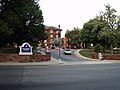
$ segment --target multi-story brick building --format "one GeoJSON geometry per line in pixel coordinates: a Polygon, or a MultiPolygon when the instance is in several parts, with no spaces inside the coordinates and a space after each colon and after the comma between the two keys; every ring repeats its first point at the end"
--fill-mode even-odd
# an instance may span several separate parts
{"type": "Polygon", "coordinates": [[[47,47],[52,48],[54,46],[54,42],[55,38],[57,38],[61,36],[61,31],[63,30],[59,28],[61,27],[56,28],[58,27],[50,26],[45,26],[45,28],[47,32],[48,36],[47,40],[44,40],[42,47],[44,47],[49,46],[47,47]]]}

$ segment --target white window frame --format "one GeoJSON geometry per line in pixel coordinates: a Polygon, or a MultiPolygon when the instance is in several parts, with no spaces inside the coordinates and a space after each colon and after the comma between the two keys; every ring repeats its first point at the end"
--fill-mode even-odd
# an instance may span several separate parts
{"type": "Polygon", "coordinates": [[[56,33],[59,33],[59,31],[56,31],[56,33]]]}
{"type": "Polygon", "coordinates": [[[44,40],[44,43],[48,42],[46,41],[48,40],[44,40]]]}
{"type": "Polygon", "coordinates": [[[58,38],[58,35],[56,35],[56,38],[58,38]]]}
{"type": "Polygon", "coordinates": [[[53,38],[53,35],[50,35],[50,38],[53,38]]]}
{"type": "Polygon", "coordinates": [[[53,30],[50,30],[50,33],[53,33],[53,30]]]}

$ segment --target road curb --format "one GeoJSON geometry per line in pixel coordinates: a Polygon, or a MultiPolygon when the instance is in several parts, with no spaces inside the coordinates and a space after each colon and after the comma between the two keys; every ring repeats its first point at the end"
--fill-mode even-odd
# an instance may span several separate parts
{"type": "Polygon", "coordinates": [[[78,57],[92,61],[93,59],[93,61],[97,60],[98,62],[98,59],[94,59],[85,57],[83,56],[79,53],[82,49],[78,49],[80,50],[75,50],[74,55],[76,55],[78,57]]]}

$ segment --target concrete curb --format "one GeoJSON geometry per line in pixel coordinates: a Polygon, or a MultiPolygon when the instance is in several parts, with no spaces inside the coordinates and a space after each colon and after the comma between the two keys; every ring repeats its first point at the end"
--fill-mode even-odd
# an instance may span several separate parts
{"type": "Polygon", "coordinates": [[[74,55],[76,55],[78,57],[89,60],[91,61],[91,60],[95,61],[96,60],[98,61],[98,59],[95,59],[89,58],[82,56],[79,52],[83,49],[77,49],[79,50],[75,50],[74,55]]]}
{"type": "Polygon", "coordinates": [[[65,63],[61,65],[82,65],[85,64],[83,65],[92,64],[109,64],[113,62],[109,62],[99,61],[83,61],[81,62],[71,62],[73,63],[69,62],[63,62],[65,63]]]}

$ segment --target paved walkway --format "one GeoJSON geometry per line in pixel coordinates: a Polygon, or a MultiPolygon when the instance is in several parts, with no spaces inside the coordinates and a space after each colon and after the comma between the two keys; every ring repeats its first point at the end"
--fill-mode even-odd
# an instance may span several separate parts
{"type": "Polygon", "coordinates": [[[49,60],[51,61],[41,62],[32,62],[26,63],[12,62],[0,62],[0,66],[27,66],[25,65],[30,66],[34,65],[37,66],[37,65],[44,66],[53,65],[57,65],[59,63],[53,60],[49,60]]]}
{"type": "Polygon", "coordinates": [[[84,57],[83,56],[79,54],[79,50],[76,50],[74,53],[75,55],[81,58],[87,59],[88,61],[74,62],[68,62],[60,61],[54,58],[53,57],[50,61],[40,62],[32,62],[26,63],[12,62],[0,62],[0,66],[24,66],[28,65],[29,66],[33,65],[37,66],[35,65],[43,66],[56,65],[73,65],[86,64],[102,64],[115,63],[120,63],[120,61],[116,60],[108,60],[100,61],[97,59],[92,59],[84,57]]]}

